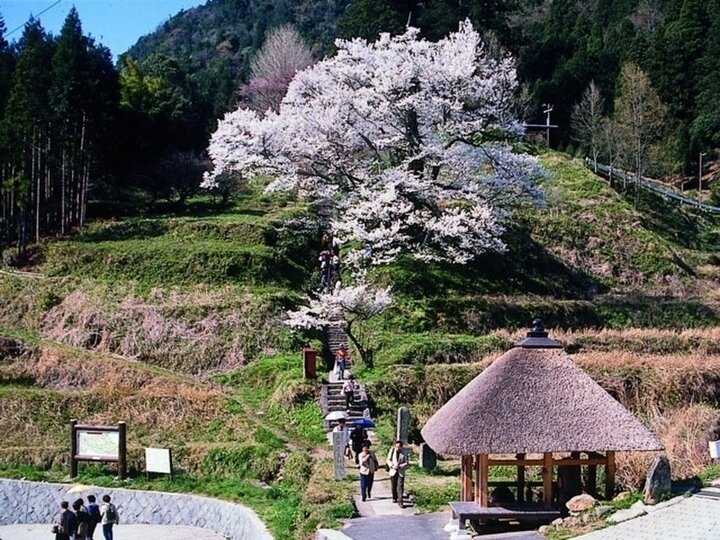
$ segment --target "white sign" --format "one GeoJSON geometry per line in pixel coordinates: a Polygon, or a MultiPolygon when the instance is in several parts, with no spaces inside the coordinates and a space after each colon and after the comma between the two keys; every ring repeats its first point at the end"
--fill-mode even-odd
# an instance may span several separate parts
{"type": "Polygon", "coordinates": [[[77,452],[79,457],[90,460],[119,460],[119,431],[95,431],[91,429],[78,429],[76,433],[77,439],[77,452]]]}
{"type": "Polygon", "coordinates": [[[720,440],[718,441],[709,441],[709,446],[710,454],[711,458],[716,459],[720,458],[720,440]]]}
{"type": "Polygon", "coordinates": [[[153,448],[146,448],[145,450],[146,472],[150,472],[172,474],[171,451],[170,449],[153,448]]]}

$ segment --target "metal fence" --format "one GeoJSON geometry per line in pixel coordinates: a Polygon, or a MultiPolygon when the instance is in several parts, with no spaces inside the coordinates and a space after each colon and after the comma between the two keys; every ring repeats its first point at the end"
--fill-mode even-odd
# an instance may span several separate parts
{"type": "Polygon", "coordinates": [[[635,184],[644,189],[655,193],[667,200],[672,200],[677,202],[682,205],[687,205],[699,210],[712,213],[720,213],[720,207],[715,206],[703,203],[694,199],[686,197],[676,192],[669,189],[658,181],[647,177],[638,177],[633,173],[626,172],[619,169],[598,163],[596,166],[592,159],[586,157],[585,162],[587,167],[608,178],[616,178],[629,183],[635,184]]]}

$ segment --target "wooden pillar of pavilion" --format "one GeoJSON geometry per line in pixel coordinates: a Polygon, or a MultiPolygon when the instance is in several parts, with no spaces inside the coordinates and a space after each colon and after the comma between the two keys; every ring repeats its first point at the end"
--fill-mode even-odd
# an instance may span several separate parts
{"type": "Polygon", "coordinates": [[[615,483],[616,464],[615,462],[615,451],[606,451],[606,466],[605,485],[605,494],[606,500],[610,500],[614,497],[615,483]]]}
{"type": "Polygon", "coordinates": [[[489,506],[489,454],[481,454],[476,456],[475,467],[475,502],[481,506],[485,507],[489,506]]]}
{"type": "MultiPolygon", "coordinates": [[[[517,469],[517,501],[521,503],[525,502],[525,466],[521,464],[518,464],[517,469]]],[[[516,459],[520,460],[524,460],[526,456],[523,452],[516,455],[516,459]]]]}
{"type": "Polygon", "coordinates": [[[473,491],[473,455],[463,455],[461,458],[461,501],[467,502],[475,499],[473,491]]]}
{"type": "Polygon", "coordinates": [[[545,506],[551,506],[553,501],[553,489],[552,485],[553,465],[552,452],[547,452],[543,454],[543,467],[542,471],[543,489],[543,502],[545,506]]]}

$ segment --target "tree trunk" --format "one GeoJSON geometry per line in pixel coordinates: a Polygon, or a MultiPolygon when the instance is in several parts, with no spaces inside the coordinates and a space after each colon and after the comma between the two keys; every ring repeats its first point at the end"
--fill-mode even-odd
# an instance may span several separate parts
{"type": "Polygon", "coordinates": [[[363,346],[357,338],[352,332],[353,321],[348,321],[346,327],[346,333],[351,341],[358,351],[360,355],[361,359],[365,366],[369,369],[373,369],[374,363],[371,351],[363,346]]]}

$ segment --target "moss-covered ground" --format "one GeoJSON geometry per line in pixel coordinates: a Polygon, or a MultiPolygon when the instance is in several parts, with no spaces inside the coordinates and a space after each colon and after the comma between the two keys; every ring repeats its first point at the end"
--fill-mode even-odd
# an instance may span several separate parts
{"type": "MultiPolygon", "coordinates": [[[[284,311],[300,303],[304,294],[316,285],[315,264],[320,241],[319,224],[310,207],[294,199],[263,195],[259,184],[224,209],[205,198],[192,199],[186,207],[96,219],[75,235],[43,243],[25,268],[35,276],[0,273],[0,335],[23,350],[0,346],[0,475],[62,481],[67,471],[67,423],[71,417],[100,424],[128,420],[132,487],[195,492],[241,501],[256,509],[279,540],[312,538],[318,526],[331,527],[353,514],[354,481],[335,482],[321,424],[317,384],[302,380],[299,347],[317,335],[292,333],[281,324],[284,311]],[[144,480],[140,452],[147,445],[171,445],[181,473],[175,480],[144,480]]],[[[549,174],[542,182],[548,199],[544,208],[522,208],[507,226],[505,252],[481,254],[470,266],[423,264],[405,258],[371,272],[373,280],[393,286],[394,305],[374,320],[357,328],[359,337],[372,349],[376,367],[356,366],[357,374],[371,391],[381,446],[392,441],[395,408],[408,404],[412,412],[411,440],[417,444],[422,422],[515,341],[535,317],[542,317],[583,368],[657,431],[675,457],[679,476],[710,475],[703,438],[720,435],[720,335],[720,248],[718,220],[645,194],[638,197],[607,185],[577,161],[553,152],[540,157],[549,174]]],[[[408,484],[423,512],[440,508],[458,492],[457,465],[449,459],[433,474],[412,468],[408,484]]],[[[631,488],[647,463],[629,459],[622,462],[620,477],[631,488]]],[[[81,480],[112,484],[112,470],[84,466],[81,480]]]]}

